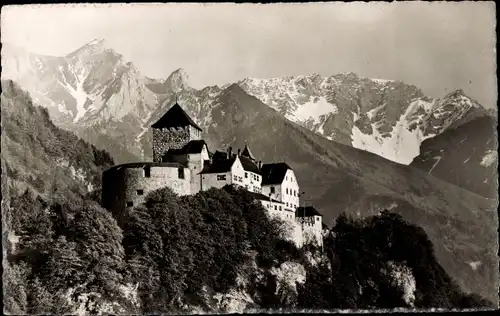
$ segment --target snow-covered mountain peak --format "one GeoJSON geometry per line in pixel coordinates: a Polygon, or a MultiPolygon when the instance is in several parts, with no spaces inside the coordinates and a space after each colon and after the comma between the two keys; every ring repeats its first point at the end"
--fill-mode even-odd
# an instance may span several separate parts
{"type": "Polygon", "coordinates": [[[104,52],[110,52],[115,54],[118,55],[107,43],[104,39],[94,39],[81,47],[72,52],[67,55],[68,58],[76,57],[77,56],[91,56],[104,52]]]}
{"type": "Polygon", "coordinates": [[[165,85],[168,90],[176,93],[179,92],[184,89],[190,87],[189,82],[189,76],[185,70],[181,68],[180,68],[172,72],[172,73],[165,81],[165,85]]]}

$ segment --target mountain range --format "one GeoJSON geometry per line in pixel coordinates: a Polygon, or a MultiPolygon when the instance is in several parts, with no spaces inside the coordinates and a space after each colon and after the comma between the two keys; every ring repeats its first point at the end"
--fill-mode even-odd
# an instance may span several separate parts
{"type": "MultiPolygon", "coordinates": [[[[154,79],[143,76],[131,62],[125,62],[122,55],[110,48],[104,40],[93,40],[82,47],[64,56],[58,57],[33,54],[23,49],[6,44],[3,49],[3,77],[14,80],[30,92],[35,101],[49,109],[49,113],[57,125],[71,129],[91,140],[109,134],[107,140],[120,137],[128,141],[137,140],[139,144],[127,150],[116,144],[118,156],[124,156],[124,152],[129,151],[132,156],[126,158],[150,157],[149,147],[142,139],[150,123],[164,113],[177,97],[204,128],[212,124],[210,116],[214,99],[231,84],[195,89],[190,86],[189,77],[184,70],[178,69],[165,79],[154,79]]],[[[416,86],[397,81],[365,78],[352,73],[344,73],[328,77],[317,74],[266,79],[246,78],[236,83],[245,91],[269,106],[288,119],[330,140],[374,153],[387,159],[407,165],[420,154],[420,144],[425,140],[439,135],[448,129],[479,117],[493,115],[475,101],[470,98],[461,90],[454,91],[440,99],[429,98],[416,86]]]]}
{"type": "Polygon", "coordinates": [[[197,89],[189,86],[189,76],[181,69],[175,71],[166,80],[144,77],[132,63],[125,63],[122,56],[106,46],[105,42],[96,40],[63,57],[40,56],[18,48],[4,47],[2,53],[2,77],[11,78],[32,95],[34,102],[47,108],[48,115],[59,127],[71,130],[98,148],[107,150],[117,163],[151,159],[151,132],[148,127],[169,109],[177,99],[182,106],[204,130],[205,138],[211,149],[237,148],[248,142],[255,156],[265,162],[285,161],[293,167],[305,193],[305,203],[313,203],[323,214],[328,226],[343,211],[360,216],[370,215],[385,207],[399,213],[406,219],[424,228],[434,244],[439,262],[459,283],[464,290],[480,294],[497,302],[498,275],[496,195],[496,157],[495,116],[458,90],[439,100],[426,97],[417,87],[400,82],[363,78],[354,74],[342,74],[326,78],[316,75],[268,79],[245,79],[239,82],[197,89]],[[462,135],[469,135],[468,139],[460,143],[462,135]],[[478,130],[474,126],[486,127],[478,130]]]}

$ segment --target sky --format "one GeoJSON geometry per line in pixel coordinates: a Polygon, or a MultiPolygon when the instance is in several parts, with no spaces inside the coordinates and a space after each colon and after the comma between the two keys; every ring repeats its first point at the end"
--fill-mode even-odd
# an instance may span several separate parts
{"type": "Polygon", "coordinates": [[[496,107],[496,27],[495,4],[491,2],[445,2],[353,3],[334,2],[330,3],[285,4],[175,4],[30,5],[1,7],[1,38],[3,42],[23,47],[34,53],[63,56],[96,38],[105,39],[107,45],[123,55],[126,61],[132,61],[144,75],[154,78],[166,78],[174,69],[183,68],[189,75],[191,85],[196,88],[235,82],[247,77],[267,78],[318,73],[326,77],[345,72],[353,72],[365,77],[398,80],[418,86],[430,97],[440,98],[457,89],[463,89],[465,93],[488,108],[496,107]]]}

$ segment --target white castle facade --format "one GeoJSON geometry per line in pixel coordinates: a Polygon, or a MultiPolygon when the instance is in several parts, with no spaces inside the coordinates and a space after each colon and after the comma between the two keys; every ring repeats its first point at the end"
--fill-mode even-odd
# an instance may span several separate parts
{"type": "Polygon", "coordinates": [[[183,110],[177,103],[153,126],[153,162],[141,162],[114,166],[103,173],[103,206],[112,211],[118,213],[142,203],[147,193],[163,187],[169,187],[178,195],[190,195],[213,188],[221,188],[227,185],[241,186],[253,194],[256,200],[260,201],[270,217],[280,217],[288,227],[289,234],[288,239],[293,240],[299,248],[306,242],[313,241],[322,247],[323,239],[323,230],[322,215],[313,208],[300,205],[300,189],[298,181],[292,168],[285,163],[275,163],[263,164],[255,159],[247,144],[242,151],[238,149],[235,153],[230,146],[227,151],[211,153],[202,136],[202,130],[183,110]]]}

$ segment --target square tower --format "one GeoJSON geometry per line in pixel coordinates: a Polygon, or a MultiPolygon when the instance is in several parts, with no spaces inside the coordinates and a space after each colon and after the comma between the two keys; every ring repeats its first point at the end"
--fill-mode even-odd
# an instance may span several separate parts
{"type": "Polygon", "coordinates": [[[188,143],[193,140],[200,140],[202,137],[202,130],[184,111],[177,102],[158,120],[158,121],[151,126],[153,129],[153,162],[161,162],[162,156],[170,149],[181,149],[188,143]]]}

